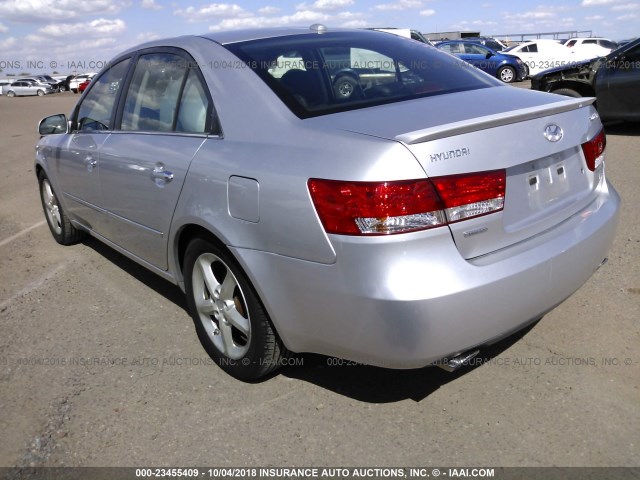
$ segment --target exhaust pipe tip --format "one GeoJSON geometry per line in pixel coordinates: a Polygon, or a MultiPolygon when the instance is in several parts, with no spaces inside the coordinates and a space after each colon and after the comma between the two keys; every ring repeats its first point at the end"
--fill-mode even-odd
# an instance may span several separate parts
{"type": "Polygon", "coordinates": [[[470,360],[474,358],[479,354],[480,350],[476,349],[477,350],[472,350],[462,353],[450,358],[443,358],[431,364],[437,366],[446,371],[451,373],[457,370],[466,364],[468,364],[470,360]]]}

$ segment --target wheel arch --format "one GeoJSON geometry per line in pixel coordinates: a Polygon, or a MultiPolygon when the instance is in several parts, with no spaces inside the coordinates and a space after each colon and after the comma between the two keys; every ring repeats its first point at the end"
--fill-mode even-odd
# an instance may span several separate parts
{"type": "Polygon", "coordinates": [[[334,79],[334,84],[339,78],[346,77],[344,76],[349,77],[357,81],[359,80],[359,75],[354,69],[348,68],[343,68],[345,69],[338,70],[335,74],[334,79]]]}
{"type": "Polygon", "coordinates": [[[40,163],[36,163],[35,166],[35,172],[36,178],[39,178],[41,172],[45,172],[46,175],[46,171],[45,169],[40,163]]]}
{"type": "Polygon", "coordinates": [[[593,88],[589,85],[585,83],[581,82],[569,81],[560,81],[553,84],[552,90],[549,90],[550,93],[554,93],[554,91],[561,89],[570,89],[575,91],[579,93],[585,97],[591,97],[595,96],[595,92],[593,88]]]}
{"type": "Polygon", "coordinates": [[[173,250],[175,256],[174,261],[177,270],[176,274],[182,279],[182,274],[184,267],[184,258],[186,250],[190,242],[196,238],[203,238],[210,241],[220,248],[224,250],[230,255],[235,258],[220,237],[204,226],[194,223],[190,223],[181,226],[175,237],[173,250]]]}

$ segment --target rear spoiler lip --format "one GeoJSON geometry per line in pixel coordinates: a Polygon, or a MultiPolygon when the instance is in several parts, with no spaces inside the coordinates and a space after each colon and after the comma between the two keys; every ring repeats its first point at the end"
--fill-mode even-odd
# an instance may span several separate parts
{"type": "Polygon", "coordinates": [[[512,111],[484,116],[456,122],[397,135],[394,140],[410,145],[453,136],[515,123],[561,113],[585,107],[594,103],[597,98],[591,97],[573,98],[539,106],[525,108],[512,111]]]}

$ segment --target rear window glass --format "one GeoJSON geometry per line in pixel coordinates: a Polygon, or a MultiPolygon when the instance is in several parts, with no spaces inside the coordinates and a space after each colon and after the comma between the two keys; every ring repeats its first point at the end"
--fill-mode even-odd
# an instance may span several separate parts
{"type": "Polygon", "coordinates": [[[224,46],[242,60],[260,76],[292,111],[301,118],[305,118],[342,111],[436,95],[504,85],[499,81],[488,76],[464,62],[445,54],[430,46],[396,36],[383,33],[365,31],[361,32],[330,32],[319,35],[299,35],[257,40],[224,46]]]}

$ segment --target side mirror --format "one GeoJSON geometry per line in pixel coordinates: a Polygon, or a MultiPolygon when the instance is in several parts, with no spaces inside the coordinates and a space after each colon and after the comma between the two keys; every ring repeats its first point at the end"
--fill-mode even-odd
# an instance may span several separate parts
{"type": "Polygon", "coordinates": [[[486,56],[484,57],[487,59],[491,58],[494,54],[491,52],[487,52],[486,56]]]}
{"type": "Polygon", "coordinates": [[[69,132],[68,123],[65,114],[59,114],[43,118],[40,122],[38,126],[38,131],[40,135],[60,134],[69,132]]]}

